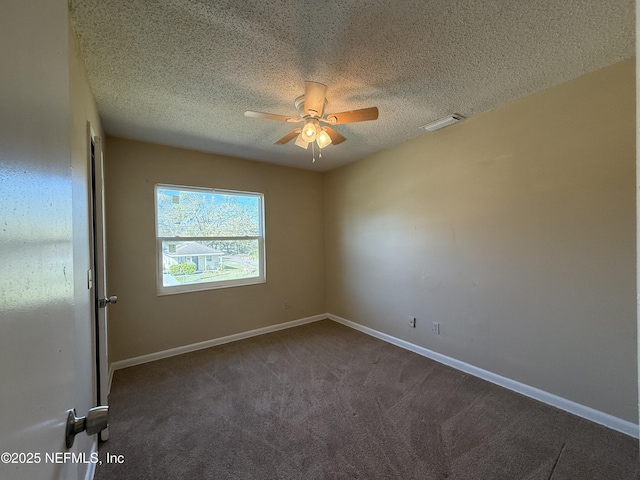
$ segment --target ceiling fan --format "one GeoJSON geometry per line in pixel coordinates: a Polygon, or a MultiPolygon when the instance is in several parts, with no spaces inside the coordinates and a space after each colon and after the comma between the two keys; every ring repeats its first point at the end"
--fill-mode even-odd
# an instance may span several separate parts
{"type": "Polygon", "coordinates": [[[245,111],[244,116],[255,118],[263,118],[294,123],[304,122],[303,126],[295,129],[274,143],[282,146],[297,136],[295,144],[302,148],[307,149],[310,143],[314,147],[316,143],[320,149],[332,144],[336,145],[344,142],[346,138],[329,126],[320,124],[337,125],[341,124],[373,120],[377,120],[379,112],[377,107],[373,107],[324,115],[324,110],[327,104],[326,95],[327,86],[318,82],[305,81],[305,93],[295,99],[294,104],[299,113],[298,117],[251,111],[245,111]]]}

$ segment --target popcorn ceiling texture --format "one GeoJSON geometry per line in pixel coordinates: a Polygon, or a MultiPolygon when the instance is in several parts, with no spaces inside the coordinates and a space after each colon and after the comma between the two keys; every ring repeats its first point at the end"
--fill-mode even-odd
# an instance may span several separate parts
{"type": "Polygon", "coordinates": [[[468,117],[630,57],[634,57],[634,0],[551,0],[532,2],[509,0],[431,0],[427,1],[349,0],[334,2],[287,0],[70,0],[71,13],[104,127],[112,135],[321,171],[335,168],[424,134],[418,127],[444,115],[459,113],[468,117]],[[322,160],[311,163],[311,154],[293,145],[275,146],[274,142],[294,128],[288,123],[243,117],[245,109],[296,116],[293,99],[303,93],[305,79],[328,84],[328,113],[377,106],[381,113],[378,121],[339,125],[334,128],[348,139],[341,145],[324,148],[322,160]]]}

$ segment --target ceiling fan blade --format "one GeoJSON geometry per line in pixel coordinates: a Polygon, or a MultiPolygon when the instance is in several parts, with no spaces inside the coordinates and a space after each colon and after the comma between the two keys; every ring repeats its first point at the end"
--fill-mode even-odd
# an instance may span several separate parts
{"type": "Polygon", "coordinates": [[[362,109],[329,114],[326,119],[327,122],[333,125],[365,121],[374,120],[378,119],[379,112],[377,107],[371,107],[362,109]]]}
{"type": "Polygon", "coordinates": [[[299,134],[301,130],[300,129],[296,129],[294,130],[275,142],[276,145],[282,145],[287,143],[294,138],[299,134]]]}
{"type": "Polygon", "coordinates": [[[346,138],[336,131],[331,128],[327,126],[323,126],[322,129],[328,134],[331,139],[333,145],[336,145],[341,143],[345,141],[347,139],[346,138]]]}
{"type": "Polygon", "coordinates": [[[246,117],[257,118],[262,118],[274,120],[292,122],[297,122],[301,120],[294,117],[287,116],[268,113],[259,112],[251,111],[245,111],[244,114],[246,117]]]}
{"type": "Polygon", "coordinates": [[[327,86],[318,82],[305,81],[304,108],[305,113],[314,116],[320,117],[323,113],[325,102],[325,98],[327,86]]]}

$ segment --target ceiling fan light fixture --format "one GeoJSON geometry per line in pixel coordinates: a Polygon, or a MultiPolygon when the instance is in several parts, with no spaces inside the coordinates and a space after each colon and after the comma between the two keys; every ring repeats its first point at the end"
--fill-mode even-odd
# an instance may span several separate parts
{"type": "Polygon", "coordinates": [[[302,130],[301,135],[302,139],[307,142],[312,142],[316,139],[317,129],[315,124],[313,120],[309,120],[305,125],[302,130]]]}
{"type": "Polygon", "coordinates": [[[295,143],[295,145],[304,149],[307,149],[309,144],[310,143],[303,139],[303,133],[300,133],[297,137],[295,143]]]}
{"type": "Polygon", "coordinates": [[[318,145],[321,149],[327,146],[332,143],[332,141],[330,137],[325,130],[321,128],[316,137],[316,141],[318,145]]]}

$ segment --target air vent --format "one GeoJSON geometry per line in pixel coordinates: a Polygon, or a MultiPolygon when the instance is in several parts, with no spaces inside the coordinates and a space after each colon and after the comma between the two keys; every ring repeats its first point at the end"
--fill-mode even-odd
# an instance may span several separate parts
{"type": "Polygon", "coordinates": [[[444,117],[422,126],[419,128],[429,132],[437,130],[459,122],[465,119],[465,117],[461,115],[457,114],[453,114],[448,116],[444,117]]]}

